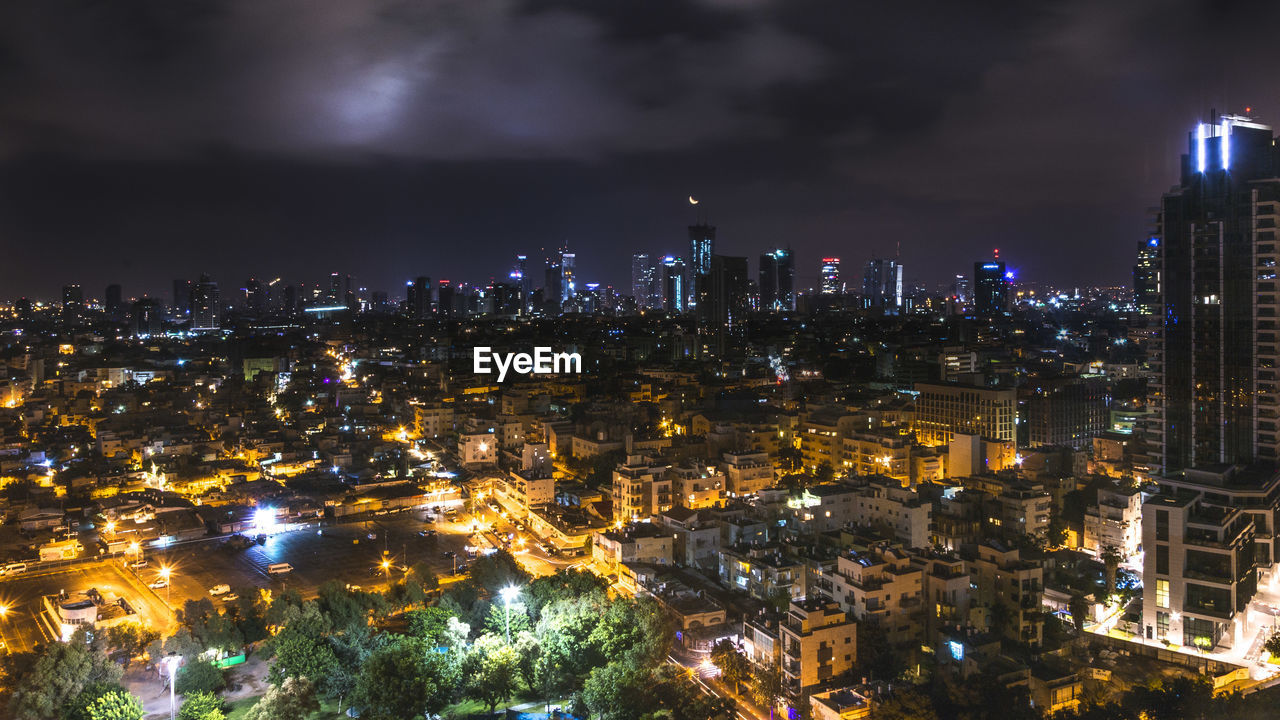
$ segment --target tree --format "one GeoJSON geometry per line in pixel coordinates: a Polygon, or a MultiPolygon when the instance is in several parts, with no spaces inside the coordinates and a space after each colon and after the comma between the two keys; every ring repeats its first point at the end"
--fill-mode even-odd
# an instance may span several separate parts
{"type": "Polygon", "coordinates": [[[781,669],[775,664],[769,663],[761,667],[758,667],[752,676],[751,693],[754,700],[760,705],[769,708],[771,719],[779,702],[786,695],[786,688],[782,676],[781,669]]]}
{"type": "Polygon", "coordinates": [[[360,669],[353,694],[353,703],[359,707],[361,717],[370,720],[400,720],[440,711],[450,702],[457,679],[447,658],[421,639],[401,636],[396,638],[372,654],[360,669]]]}
{"type": "Polygon", "coordinates": [[[914,689],[898,690],[876,703],[875,716],[877,720],[937,720],[938,715],[931,701],[926,695],[914,689]]]}
{"type": "Polygon", "coordinates": [[[125,654],[126,662],[139,655],[152,643],[160,637],[159,633],[135,623],[126,623],[108,628],[106,634],[107,643],[112,647],[117,648],[125,654]]]}
{"type": "Polygon", "coordinates": [[[466,679],[465,691],[467,696],[485,704],[491,715],[499,704],[513,695],[517,688],[520,669],[520,659],[514,646],[507,644],[502,636],[485,634],[476,640],[463,663],[463,675],[466,679]]]}
{"type": "Polygon", "coordinates": [[[441,607],[427,607],[426,608],[413,610],[405,614],[409,635],[434,643],[439,643],[444,639],[450,619],[455,617],[441,607]]]}
{"type": "Polygon", "coordinates": [[[122,690],[114,690],[100,696],[85,708],[85,720],[142,720],[145,714],[142,705],[132,694],[122,690]]]}
{"type": "Polygon", "coordinates": [[[1084,625],[1088,611],[1089,605],[1084,596],[1079,593],[1073,593],[1068,603],[1068,609],[1071,614],[1074,627],[1079,632],[1084,631],[1084,625]]]}
{"type": "Polygon", "coordinates": [[[593,717],[597,717],[601,720],[632,720],[639,717],[648,705],[651,695],[645,675],[640,669],[625,662],[612,662],[604,666],[594,669],[587,678],[580,693],[581,700],[593,717]]]}
{"type": "Polygon", "coordinates": [[[712,647],[710,654],[710,660],[720,671],[725,682],[730,684],[735,695],[739,690],[739,685],[747,681],[750,676],[750,665],[744,654],[731,642],[727,640],[722,640],[712,647]]]}
{"type": "Polygon", "coordinates": [[[1104,586],[1106,598],[1109,598],[1115,591],[1115,584],[1117,571],[1122,560],[1123,559],[1120,552],[1116,547],[1108,545],[1103,550],[1101,554],[1101,558],[1104,564],[1104,586]]]}
{"type": "Polygon", "coordinates": [[[120,667],[109,660],[104,652],[89,647],[85,642],[83,632],[77,632],[68,643],[52,642],[36,661],[30,673],[19,682],[12,695],[9,706],[12,716],[26,720],[55,720],[61,717],[65,706],[85,689],[98,684],[116,684],[123,673],[120,667]]]}
{"type": "Polygon", "coordinates": [[[184,695],[201,692],[215,692],[223,689],[226,685],[222,670],[209,661],[202,659],[195,659],[178,669],[175,679],[175,692],[184,695]]]}
{"type": "Polygon", "coordinates": [[[177,714],[177,720],[225,720],[224,706],[220,698],[210,692],[198,692],[186,695],[177,714]]]}
{"type": "Polygon", "coordinates": [[[509,634],[513,639],[523,632],[529,632],[532,627],[524,604],[519,602],[511,603],[509,607],[504,600],[491,605],[484,627],[485,632],[505,638],[509,634]]]}
{"type": "Polygon", "coordinates": [[[1280,632],[1271,634],[1264,643],[1263,648],[1273,656],[1280,656],[1280,632]]]}
{"type": "Polygon", "coordinates": [[[271,686],[258,702],[244,715],[244,720],[300,720],[318,711],[320,707],[313,684],[305,677],[289,677],[277,686],[271,686]]]}
{"type": "Polygon", "coordinates": [[[326,617],[320,611],[316,602],[308,602],[300,606],[291,606],[283,613],[283,629],[271,640],[270,649],[275,653],[275,661],[269,669],[268,679],[277,686],[290,677],[306,678],[314,682],[322,682],[337,667],[337,657],[325,638],[330,628],[326,617]]]}
{"type": "Polygon", "coordinates": [[[89,713],[90,709],[98,699],[108,694],[115,692],[127,693],[124,687],[117,683],[99,683],[87,687],[68,703],[63,713],[64,720],[91,720],[89,713]]]}

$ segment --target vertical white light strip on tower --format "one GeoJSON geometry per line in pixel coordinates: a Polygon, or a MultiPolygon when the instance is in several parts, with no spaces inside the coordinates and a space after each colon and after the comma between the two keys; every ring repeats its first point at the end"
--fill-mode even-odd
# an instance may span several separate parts
{"type": "Polygon", "coordinates": [[[1229,169],[1230,155],[1230,120],[1224,117],[1221,121],[1221,150],[1222,158],[1221,162],[1223,171],[1229,169]]]}
{"type": "Polygon", "coordinates": [[[1198,172],[1204,173],[1206,169],[1206,147],[1207,125],[1203,123],[1198,124],[1197,141],[1197,162],[1198,172]]]}

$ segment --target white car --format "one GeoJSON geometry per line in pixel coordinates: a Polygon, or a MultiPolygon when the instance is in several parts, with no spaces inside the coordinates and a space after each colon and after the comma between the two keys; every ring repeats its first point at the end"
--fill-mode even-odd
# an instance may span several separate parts
{"type": "Polygon", "coordinates": [[[148,585],[149,588],[156,589],[163,589],[168,587],[168,581],[162,578],[154,581],[148,585]]]}
{"type": "Polygon", "coordinates": [[[231,589],[229,585],[225,584],[214,585],[209,591],[209,594],[216,597],[230,593],[231,589]]]}

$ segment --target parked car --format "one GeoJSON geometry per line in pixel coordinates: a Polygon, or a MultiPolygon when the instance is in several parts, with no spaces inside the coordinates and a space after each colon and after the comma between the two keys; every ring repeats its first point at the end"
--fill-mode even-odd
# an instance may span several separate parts
{"type": "Polygon", "coordinates": [[[169,584],[167,580],[163,578],[161,578],[154,581],[148,585],[149,588],[156,589],[160,589],[167,588],[169,584]]]}
{"type": "Polygon", "coordinates": [[[209,594],[212,596],[218,596],[227,594],[231,592],[231,587],[227,584],[218,584],[209,589],[209,594]]]}

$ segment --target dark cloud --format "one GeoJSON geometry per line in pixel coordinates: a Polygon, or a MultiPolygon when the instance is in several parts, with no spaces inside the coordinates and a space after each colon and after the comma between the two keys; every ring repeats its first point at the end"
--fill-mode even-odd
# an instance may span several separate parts
{"type": "Polygon", "coordinates": [[[0,6],[0,237],[10,260],[0,272],[6,293],[48,294],[63,281],[126,282],[132,292],[164,289],[170,277],[212,270],[230,286],[250,274],[311,278],[335,269],[353,273],[373,288],[393,288],[415,273],[483,280],[503,274],[509,256],[570,243],[588,278],[624,283],[630,251],[680,252],[689,192],[699,193],[721,233],[723,251],[755,255],[767,246],[790,243],[810,279],[822,254],[839,254],[855,269],[869,256],[901,250],[910,278],[931,285],[999,245],[1027,277],[1065,283],[1124,282],[1149,207],[1174,180],[1187,126],[1211,108],[1239,110],[1250,104],[1262,119],[1280,122],[1280,103],[1272,76],[1280,51],[1270,37],[1280,9],[1262,2],[876,3],[835,0],[443,0],[248,0],[104,3],[50,0],[0,6]]]}

